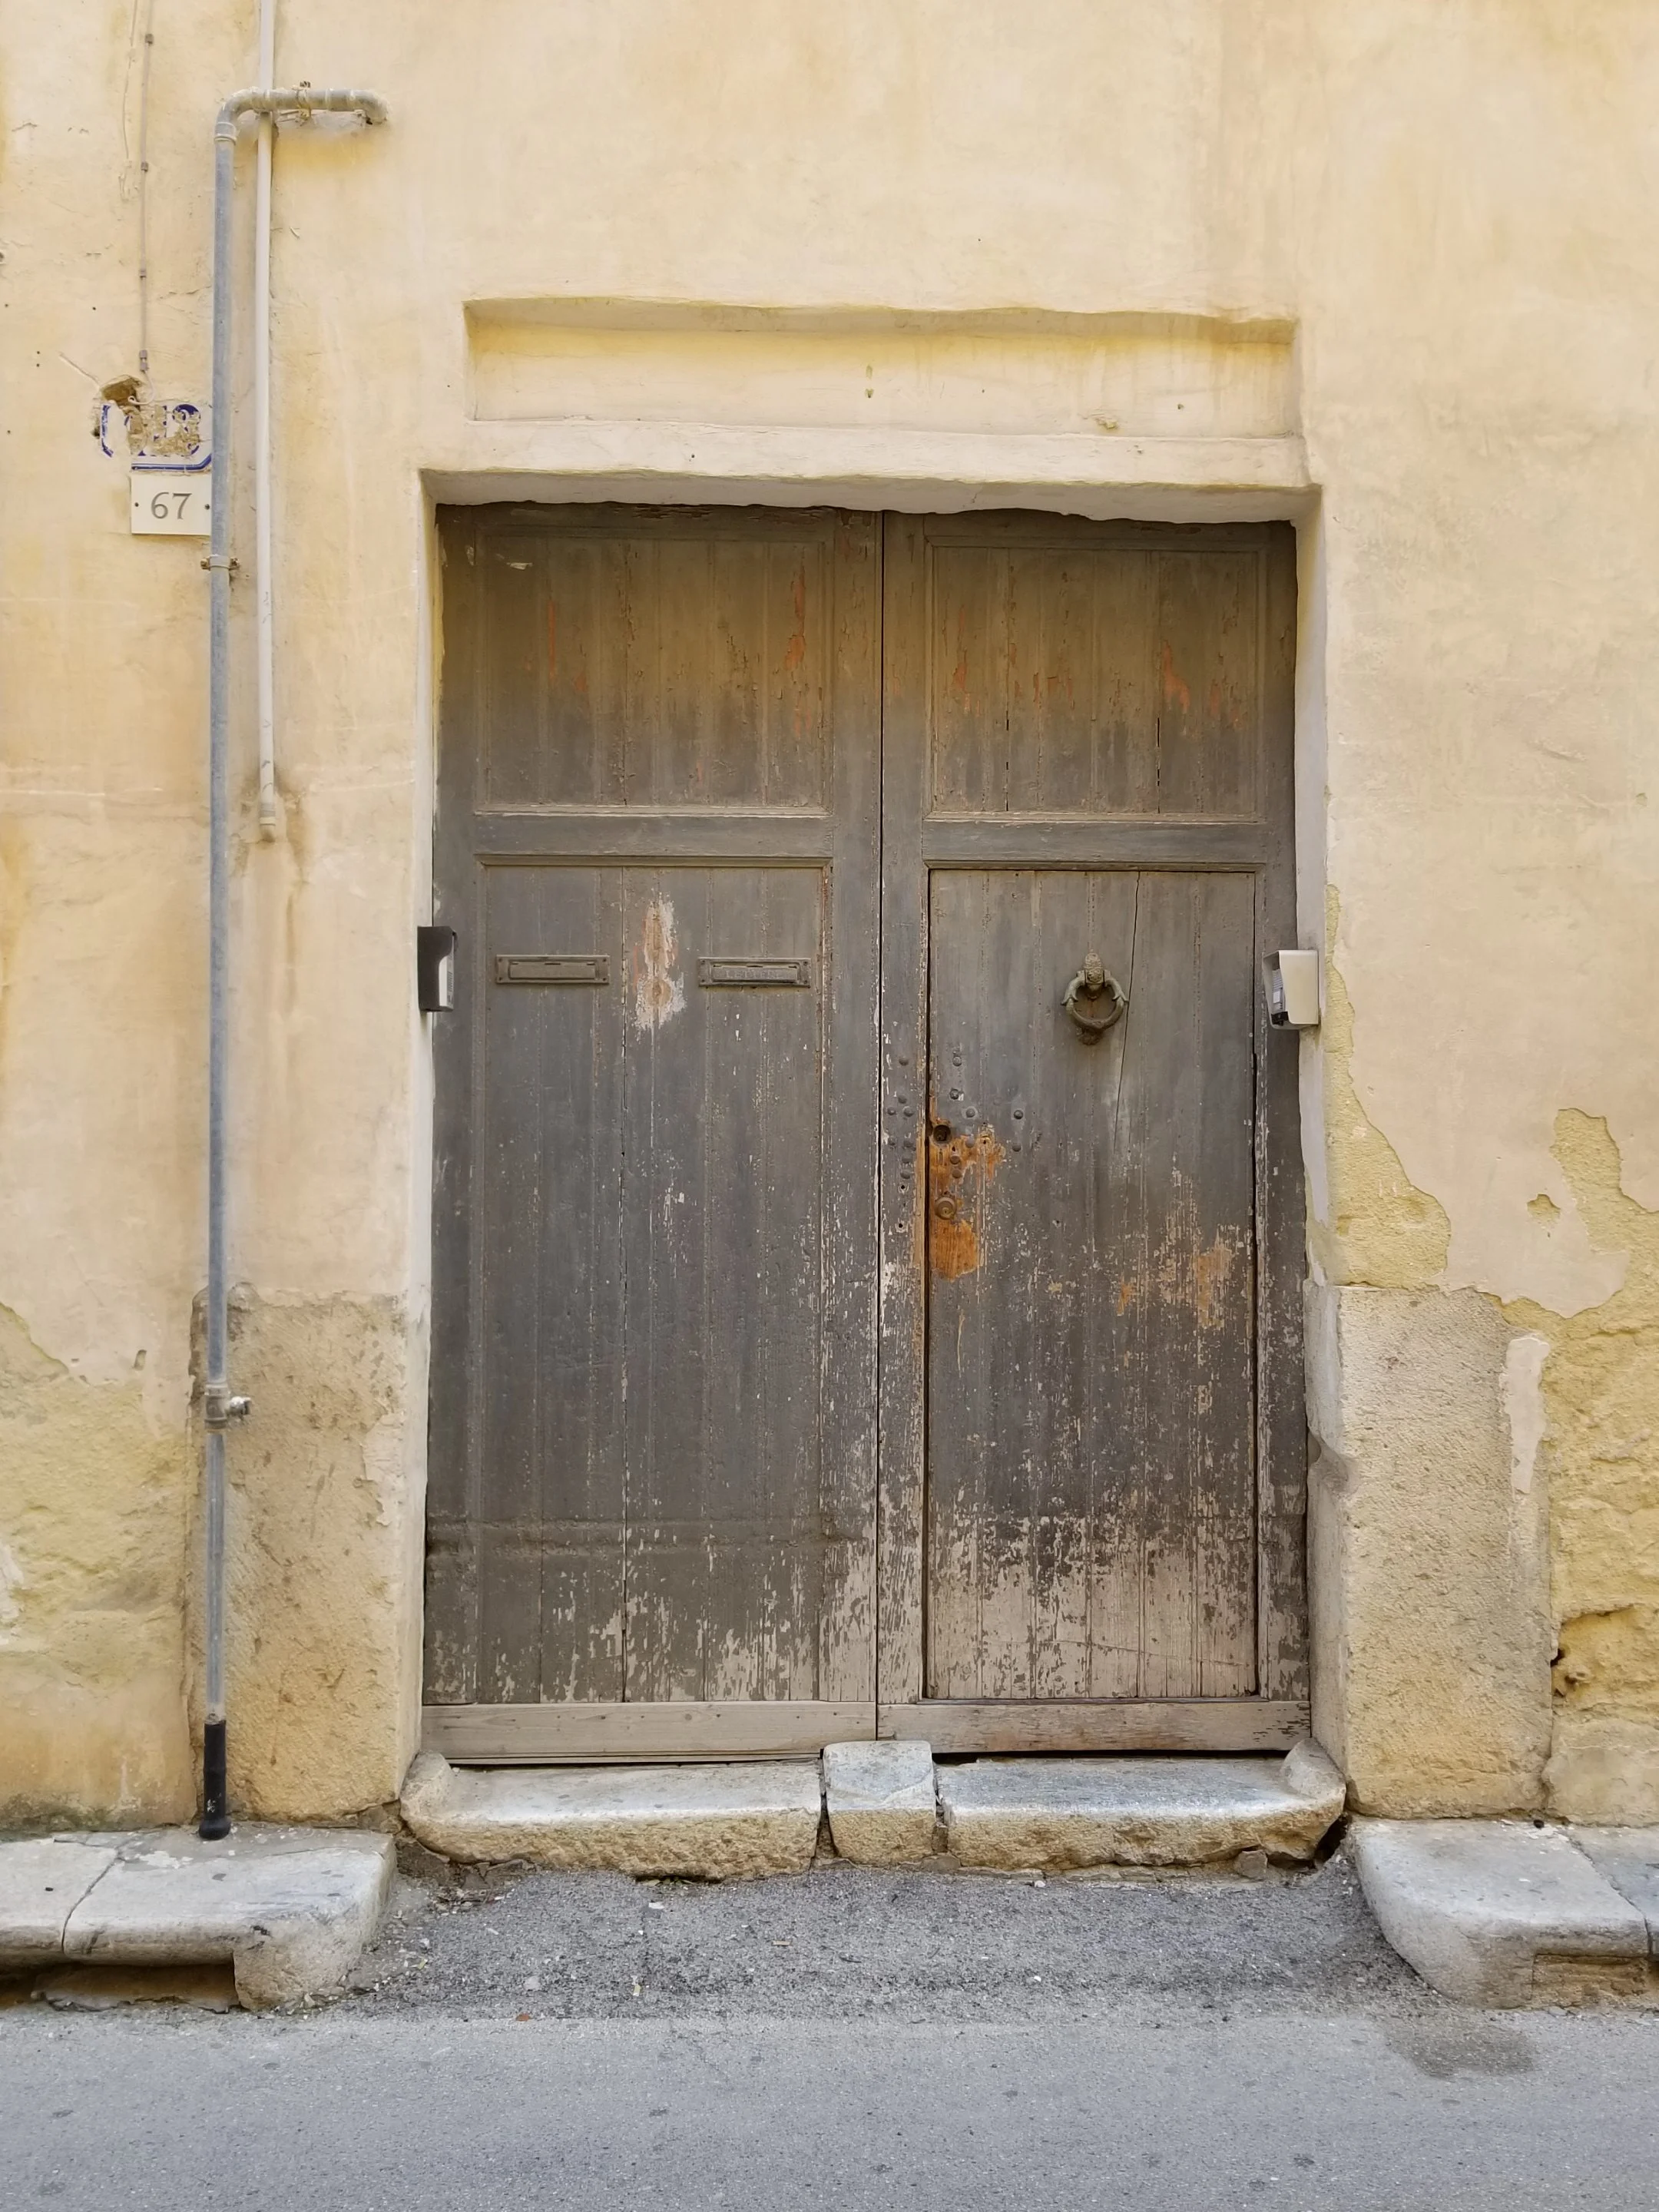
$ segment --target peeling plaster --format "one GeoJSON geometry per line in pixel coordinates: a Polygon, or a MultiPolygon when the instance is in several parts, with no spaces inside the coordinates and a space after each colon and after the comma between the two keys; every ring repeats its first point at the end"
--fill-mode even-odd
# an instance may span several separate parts
{"type": "Polygon", "coordinates": [[[392,1799],[415,1747],[399,1662],[413,1596],[405,1586],[408,1512],[420,1510],[406,1484],[404,1425],[410,1345],[405,1314],[398,1300],[258,1297],[239,1286],[230,1314],[232,1370],[253,1400],[253,1415],[228,1449],[228,1691],[234,1723],[229,1732],[232,1808],[255,1818],[331,1817],[392,1799]]]}
{"type": "Polygon", "coordinates": [[[1605,1120],[1568,1109],[1556,1115],[1553,1153],[1597,1248],[1624,1261],[1623,1285],[1598,1308],[1564,1316],[1522,1301],[1504,1310],[1549,1347],[1540,1371],[1552,1526],[1552,1601],[1559,1647],[1553,1674],[1554,1744],[1547,1775],[1553,1809],[1584,1820],[1659,1821],[1659,1213],[1642,1206],[1623,1187],[1620,1153],[1605,1120]]]}
{"type": "Polygon", "coordinates": [[[1545,1412],[1540,1384],[1543,1365],[1550,1347],[1547,1338],[1526,1332],[1513,1338],[1507,1349],[1499,1393],[1510,1440],[1512,1486],[1518,1495],[1524,1496],[1530,1492],[1545,1425],[1545,1412]]]}
{"type": "Polygon", "coordinates": [[[1312,1256],[1324,1279],[1334,1284],[1362,1284],[1382,1289],[1417,1289],[1437,1284],[1444,1276],[1450,1233],[1447,1212],[1437,1199],[1413,1186],[1392,1145],[1370,1119],[1352,1077],[1355,1012],[1336,958],[1340,910],[1338,891],[1332,886],[1327,895],[1325,1004],[1321,1029],[1328,1207],[1324,1219],[1312,1213],[1309,1228],[1312,1256]]]}
{"type": "Polygon", "coordinates": [[[13,1633],[21,1620],[21,1609],[16,1593],[25,1586],[26,1577],[15,1553],[8,1545],[0,1540],[0,1648],[15,1640],[13,1633]]]}

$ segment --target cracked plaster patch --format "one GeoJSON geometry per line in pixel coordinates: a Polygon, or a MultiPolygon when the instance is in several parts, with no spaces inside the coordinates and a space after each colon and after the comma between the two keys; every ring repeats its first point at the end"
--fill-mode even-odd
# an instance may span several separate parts
{"type": "Polygon", "coordinates": [[[1624,1285],[1599,1307],[1563,1317],[1527,1300],[1504,1308],[1506,1317],[1547,1343],[1540,1373],[1552,1523],[1552,1599],[1559,1644],[1553,1679],[1556,1736],[1549,1776],[1553,1808],[1581,1819],[1659,1821],[1659,1218],[1623,1189],[1620,1150],[1603,1120],[1567,1109],[1556,1116],[1553,1151],[1598,1249],[1627,1255],[1624,1285]]]}

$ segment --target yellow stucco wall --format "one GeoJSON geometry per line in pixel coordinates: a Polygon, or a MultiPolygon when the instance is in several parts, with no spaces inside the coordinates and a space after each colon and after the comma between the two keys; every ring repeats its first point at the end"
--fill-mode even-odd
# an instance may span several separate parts
{"type": "MultiPolygon", "coordinates": [[[[857,499],[923,506],[1026,496],[1097,513],[1274,513],[1303,532],[1298,826],[1304,937],[1329,952],[1329,1020],[1302,1049],[1309,1181],[1316,1718],[1364,1803],[1386,1812],[1528,1805],[1659,1820],[1659,1390],[1653,1218],[1659,1206],[1659,879],[1650,652],[1659,532],[1653,357],[1659,337],[1659,18],[1645,0],[1059,0],[1016,16],[985,0],[490,1],[282,0],[278,75],[374,88],[392,107],[386,131],[285,128],[278,145],[274,312],[281,835],[262,842],[254,823],[247,586],[239,583],[235,1271],[252,1427],[233,1442],[234,1788],[258,1810],[318,1815],[391,1797],[415,1741],[429,1073],[410,991],[410,931],[427,909],[434,684],[428,522],[434,490],[857,499]],[[981,435],[953,383],[947,428],[843,419],[817,340],[893,313],[976,316],[1009,337],[981,435]],[[630,344],[632,415],[612,425],[546,416],[574,368],[502,368],[469,302],[630,304],[659,335],[630,344]],[[1137,344],[1217,343],[1190,389],[1211,443],[1178,421],[1169,360],[1084,423],[1059,317],[1117,318],[1137,344]],[[691,335],[706,303],[792,311],[755,410],[719,409],[732,359],[691,335]],[[1284,353],[1285,383],[1228,349],[1241,322],[1284,353]]],[[[0,1818],[133,1817],[189,1803],[198,1444],[191,1420],[191,1312],[202,1273],[205,589],[198,542],[131,537],[126,474],[92,435],[100,387],[136,369],[140,10],[14,0],[0,21],[0,1818]]],[[[149,123],[151,369],[165,397],[204,395],[211,114],[253,68],[253,6],[155,0],[149,123]]],[[[565,353],[605,387],[605,319],[565,353]]]]}

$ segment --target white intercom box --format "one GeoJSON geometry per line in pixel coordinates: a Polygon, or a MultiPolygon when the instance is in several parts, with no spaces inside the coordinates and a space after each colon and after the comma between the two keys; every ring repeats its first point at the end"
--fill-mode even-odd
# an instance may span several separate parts
{"type": "Polygon", "coordinates": [[[1263,963],[1269,1019],[1273,1026],[1302,1029],[1316,1028],[1321,1021],[1321,986],[1320,956],[1316,951],[1285,947],[1263,963]]]}

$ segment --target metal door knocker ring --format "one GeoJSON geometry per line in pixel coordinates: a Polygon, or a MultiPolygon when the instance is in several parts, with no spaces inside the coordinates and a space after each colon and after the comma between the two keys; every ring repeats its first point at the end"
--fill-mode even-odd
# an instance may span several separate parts
{"type": "Polygon", "coordinates": [[[1095,1042],[1120,1019],[1127,1005],[1127,995],[1108,971],[1097,954],[1091,953],[1065,990],[1063,1006],[1086,1044],[1095,1042]]]}

